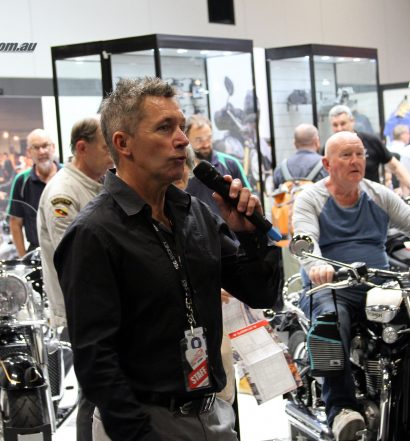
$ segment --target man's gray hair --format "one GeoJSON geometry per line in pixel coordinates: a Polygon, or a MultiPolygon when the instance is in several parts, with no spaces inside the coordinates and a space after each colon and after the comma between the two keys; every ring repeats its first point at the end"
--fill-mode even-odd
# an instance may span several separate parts
{"type": "Polygon", "coordinates": [[[101,116],[101,126],[103,135],[108,146],[112,157],[116,165],[118,165],[119,157],[112,140],[113,134],[117,131],[124,131],[133,136],[136,127],[144,116],[143,109],[144,101],[146,97],[151,96],[171,98],[176,95],[176,90],[168,83],[160,78],[152,77],[146,77],[142,79],[123,79],[119,80],[114,91],[103,100],[100,110],[101,116]]]}
{"type": "Polygon", "coordinates": [[[99,115],[90,117],[84,118],[76,122],[73,126],[71,132],[70,148],[73,155],[77,154],[76,153],[76,145],[78,141],[83,140],[89,143],[93,142],[96,138],[100,127],[100,119],[99,115]]]}
{"type": "Polygon", "coordinates": [[[188,137],[189,135],[190,130],[194,127],[201,129],[203,127],[207,126],[212,129],[212,124],[210,120],[205,116],[201,114],[196,114],[189,116],[186,122],[186,128],[185,132],[188,137]]]}
{"type": "Polygon", "coordinates": [[[344,105],[337,105],[333,107],[332,107],[329,112],[329,118],[333,118],[338,116],[342,114],[348,114],[346,115],[350,118],[348,119],[353,119],[353,115],[351,110],[348,106],[344,105]]]}

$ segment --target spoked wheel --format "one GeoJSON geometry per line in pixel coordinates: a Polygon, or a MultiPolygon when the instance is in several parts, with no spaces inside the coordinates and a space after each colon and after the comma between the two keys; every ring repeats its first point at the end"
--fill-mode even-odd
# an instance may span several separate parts
{"type": "Polygon", "coordinates": [[[302,288],[303,282],[300,273],[296,273],[287,279],[283,287],[282,292],[283,301],[286,303],[290,303],[297,307],[300,295],[299,294],[302,288]]]}
{"type": "Polygon", "coordinates": [[[290,336],[288,345],[290,353],[295,361],[298,365],[301,364],[303,368],[307,363],[307,354],[305,336],[306,338],[304,331],[300,330],[297,330],[290,336]]]}

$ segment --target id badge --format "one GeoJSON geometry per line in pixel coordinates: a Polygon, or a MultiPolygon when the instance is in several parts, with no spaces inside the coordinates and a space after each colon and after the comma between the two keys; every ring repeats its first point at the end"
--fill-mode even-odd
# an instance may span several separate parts
{"type": "Polygon", "coordinates": [[[202,327],[197,327],[193,329],[193,334],[190,329],[185,331],[185,337],[181,340],[181,344],[183,367],[186,390],[190,392],[210,386],[208,358],[207,347],[205,335],[202,327]]]}

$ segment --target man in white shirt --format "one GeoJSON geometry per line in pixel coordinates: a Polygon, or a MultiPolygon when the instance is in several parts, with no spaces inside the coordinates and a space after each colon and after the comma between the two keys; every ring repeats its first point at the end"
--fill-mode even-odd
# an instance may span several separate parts
{"type": "MultiPolygon", "coordinates": [[[[44,287],[50,304],[51,316],[51,322],[54,327],[67,326],[64,300],[53,262],[53,258],[55,250],[66,230],[83,207],[101,191],[102,187],[101,181],[105,173],[113,164],[109,151],[102,134],[98,116],[80,120],[73,126],[71,134],[71,148],[73,155],[72,161],[67,164],[49,181],[42,194],[39,204],[37,219],[37,228],[41,250],[44,287]]],[[[95,406],[82,397],[79,406],[77,421],[77,441],[91,441],[92,414],[95,406]]]]}

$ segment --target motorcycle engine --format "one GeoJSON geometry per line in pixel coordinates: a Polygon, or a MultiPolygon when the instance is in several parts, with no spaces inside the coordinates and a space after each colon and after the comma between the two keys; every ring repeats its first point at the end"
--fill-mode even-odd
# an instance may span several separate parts
{"type": "Polygon", "coordinates": [[[352,340],[350,357],[354,364],[359,367],[364,375],[364,381],[368,397],[375,398],[378,394],[381,387],[381,372],[379,358],[375,349],[375,344],[373,340],[364,336],[363,334],[357,333],[352,340]]]}
{"type": "Polygon", "coordinates": [[[364,338],[361,334],[357,334],[352,340],[351,345],[351,355],[350,353],[351,358],[356,365],[363,368],[364,366],[364,355],[366,348],[366,343],[364,338]]]}

